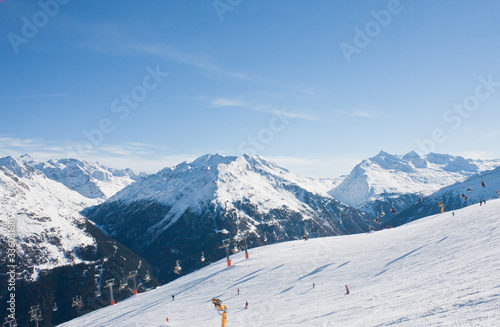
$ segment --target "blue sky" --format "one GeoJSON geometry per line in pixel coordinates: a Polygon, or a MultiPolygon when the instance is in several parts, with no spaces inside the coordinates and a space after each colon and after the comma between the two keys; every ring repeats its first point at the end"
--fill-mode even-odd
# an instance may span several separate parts
{"type": "Polygon", "coordinates": [[[299,174],[317,177],[333,177],[348,173],[356,163],[383,150],[398,155],[414,150],[424,153],[429,151],[482,158],[500,158],[498,142],[500,135],[500,46],[498,13],[500,8],[498,1],[410,1],[305,1],[224,0],[210,1],[76,1],[60,0],[24,1],[5,0],[0,2],[0,111],[0,156],[28,153],[40,160],[68,156],[97,161],[113,167],[126,167],[149,172],[209,153],[237,155],[247,152],[261,155],[299,174]]]}

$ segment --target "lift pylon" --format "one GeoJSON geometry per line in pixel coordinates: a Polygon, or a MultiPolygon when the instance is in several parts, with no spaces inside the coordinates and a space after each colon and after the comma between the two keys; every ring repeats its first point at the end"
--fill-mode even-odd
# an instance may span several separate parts
{"type": "Polygon", "coordinates": [[[114,279],[111,279],[106,281],[106,286],[104,286],[104,288],[108,288],[110,289],[110,293],[111,305],[114,305],[115,303],[113,295],[113,291],[114,279]]]}
{"type": "Polygon", "coordinates": [[[137,293],[136,277],[138,272],[139,271],[136,270],[129,272],[127,279],[132,279],[133,281],[133,286],[134,286],[133,290],[133,294],[136,295],[137,293]]]}
{"type": "Polygon", "coordinates": [[[35,326],[37,327],[39,326],[38,322],[42,320],[43,320],[41,310],[39,305],[35,305],[37,306],[32,306],[30,312],[29,311],[30,317],[30,322],[33,321],[35,321],[35,326]]]}
{"type": "Polygon", "coordinates": [[[229,252],[230,240],[228,239],[226,239],[222,241],[223,243],[223,245],[219,247],[220,248],[218,249],[225,248],[226,252],[227,262],[227,266],[230,267],[231,265],[231,260],[229,258],[229,252]]]}

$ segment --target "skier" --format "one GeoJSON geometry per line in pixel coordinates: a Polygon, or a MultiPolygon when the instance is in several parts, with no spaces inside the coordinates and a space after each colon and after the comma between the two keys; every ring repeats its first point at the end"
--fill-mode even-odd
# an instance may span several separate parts
{"type": "Polygon", "coordinates": [[[454,212],[452,212],[452,216],[454,217],[454,212]]]}
{"type": "Polygon", "coordinates": [[[349,289],[347,285],[345,285],[346,291],[347,292],[343,295],[348,295],[349,293],[349,289]]]}
{"type": "Polygon", "coordinates": [[[485,187],[485,185],[484,181],[481,181],[481,186],[484,187],[485,187]]]}
{"type": "Polygon", "coordinates": [[[172,295],[172,299],[174,302],[175,298],[175,295],[173,293],[172,295]]]}
{"type": "Polygon", "coordinates": [[[240,293],[240,289],[238,287],[237,292],[238,296],[240,293]]]}
{"type": "Polygon", "coordinates": [[[316,287],[315,286],[315,283],[313,281],[312,288],[316,287]]]}
{"type": "Polygon", "coordinates": [[[245,305],[245,309],[249,308],[248,307],[248,301],[246,301],[245,305]]]}

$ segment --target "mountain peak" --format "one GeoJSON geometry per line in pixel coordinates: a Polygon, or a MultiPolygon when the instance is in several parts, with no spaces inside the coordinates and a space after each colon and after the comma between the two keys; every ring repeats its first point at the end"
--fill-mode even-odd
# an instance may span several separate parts
{"type": "Polygon", "coordinates": [[[395,156],[391,154],[387,152],[386,152],[383,150],[382,150],[374,157],[393,157],[395,156]]]}
{"type": "Polygon", "coordinates": [[[24,177],[28,176],[35,171],[34,168],[31,167],[26,164],[22,161],[15,158],[11,156],[6,156],[8,157],[0,158],[0,166],[3,166],[19,177],[24,177]]]}
{"type": "Polygon", "coordinates": [[[406,154],[401,158],[408,160],[421,158],[419,154],[418,153],[414,151],[410,151],[410,152],[406,154]]]}

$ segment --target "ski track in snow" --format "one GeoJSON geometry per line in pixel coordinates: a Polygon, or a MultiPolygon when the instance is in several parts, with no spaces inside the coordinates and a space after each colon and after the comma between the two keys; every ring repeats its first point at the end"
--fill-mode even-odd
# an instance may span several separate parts
{"type": "Polygon", "coordinates": [[[494,326],[500,323],[500,284],[498,271],[500,264],[500,200],[493,200],[482,206],[475,205],[456,211],[454,218],[450,212],[421,219],[400,227],[371,233],[287,242],[248,250],[251,258],[245,261],[243,252],[231,256],[233,265],[227,269],[224,259],[149,292],[136,295],[113,306],[106,307],[61,325],[65,327],[84,326],[121,326],[125,327],[168,326],[220,326],[221,319],[211,302],[212,297],[219,297],[228,308],[228,327],[255,326],[464,326],[494,326]],[[345,283],[349,286],[351,294],[344,296],[345,283]],[[244,309],[245,301],[249,301],[249,309],[244,309]],[[176,294],[175,301],[171,301],[171,294],[176,294]]]}

